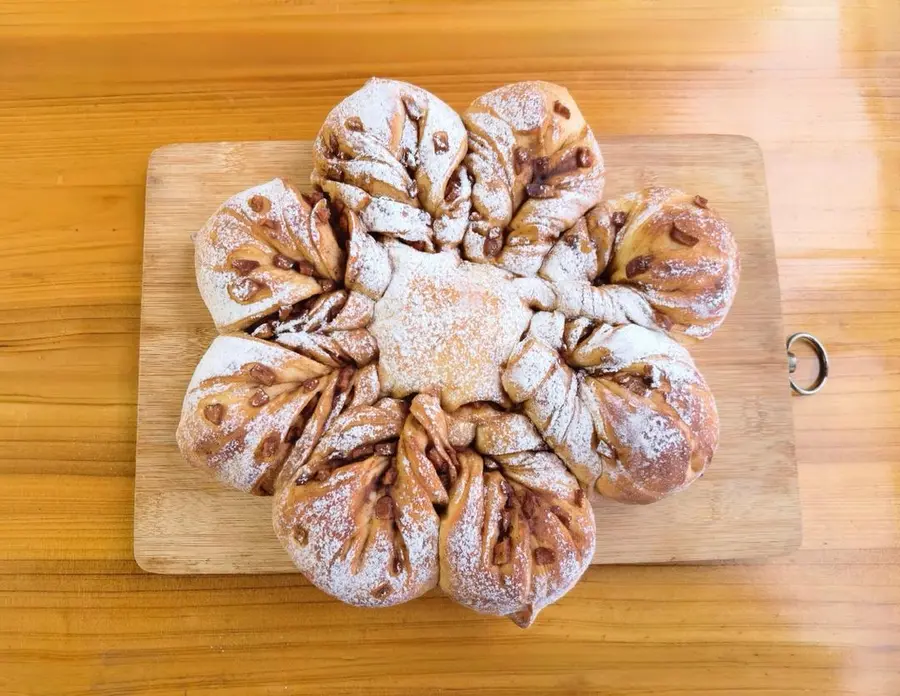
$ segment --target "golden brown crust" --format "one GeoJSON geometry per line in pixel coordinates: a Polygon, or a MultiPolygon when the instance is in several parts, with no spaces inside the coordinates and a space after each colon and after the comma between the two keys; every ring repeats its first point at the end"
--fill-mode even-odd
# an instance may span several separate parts
{"type": "Polygon", "coordinates": [[[255,494],[271,494],[275,478],[297,439],[301,437],[309,415],[323,391],[328,389],[330,368],[273,344],[240,335],[226,335],[215,339],[199,364],[188,387],[176,436],[179,448],[188,462],[210,473],[223,484],[255,494]]]}
{"type": "Polygon", "coordinates": [[[730,229],[703,197],[664,187],[651,187],[604,203],[590,211],[584,220],[566,233],[550,252],[540,274],[552,281],[559,300],[559,309],[569,317],[586,316],[593,320],[615,324],[636,323],[646,327],[681,333],[698,338],[706,338],[724,321],[736,294],[740,272],[740,256],[730,229]],[[601,274],[610,284],[593,286],[601,274]]]}
{"type": "Polygon", "coordinates": [[[503,375],[504,384],[512,399],[520,404],[548,444],[582,482],[602,495],[627,503],[651,503],[686,487],[705,471],[718,441],[718,418],[713,397],[686,350],[665,335],[632,324],[617,327],[602,325],[579,335],[565,351],[565,363],[554,350],[538,339],[529,338],[521,343],[503,375]]]}
{"type": "Polygon", "coordinates": [[[199,290],[219,331],[240,330],[281,307],[295,304],[321,292],[343,275],[344,255],[329,224],[327,203],[324,199],[305,196],[289,183],[280,178],[235,195],[223,204],[194,237],[196,274],[199,290]]]}
{"type": "Polygon", "coordinates": [[[472,191],[473,220],[466,233],[464,247],[467,258],[474,261],[496,263],[519,275],[535,275],[552,243],[582,215],[601,200],[604,181],[604,168],[599,146],[571,96],[564,88],[547,82],[531,81],[503,86],[476,99],[462,115],[469,133],[469,148],[466,164],[474,180],[472,191]]]}
{"type": "Polygon", "coordinates": [[[625,225],[617,232],[615,246],[608,273],[611,283],[626,283],[637,289],[664,318],[664,328],[700,338],[706,337],[724,321],[736,293],[740,271],[740,256],[730,229],[703,197],[668,188],[653,187],[609,204],[612,210],[626,212],[625,225]]]}
{"type": "Polygon", "coordinates": [[[401,459],[395,465],[390,456],[374,455],[327,471],[318,478],[300,480],[277,491],[274,510],[275,532],[299,569],[319,588],[344,602],[360,606],[389,606],[414,599],[436,585],[438,574],[437,550],[438,518],[431,503],[401,459]]]}
{"type": "Polygon", "coordinates": [[[450,501],[442,520],[440,535],[441,589],[456,601],[479,612],[507,616],[522,627],[528,626],[543,607],[559,598],[574,585],[587,567],[593,554],[595,529],[592,510],[578,483],[553,454],[527,452],[486,460],[475,452],[467,451],[459,454],[459,476],[450,493],[450,501]]]}
{"type": "Polygon", "coordinates": [[[570,355],[571,362],[589,369],[591,375],[584,379],[583,397],[594,418],[597,435],[607,448],[602,477],[595,485],[601,494],[624,502],[649,503],[683,489],[703,474],[717,446],[719,423],[714,397],[685,349],[662,334],[631,325],[618,327],[600,326],[579,344],[570,355]]]}
{"type": "Polygon", "coordinates": [[[372,404],[352,407],[334,418],[307,460],[280,479],[273,514],[276,533],[300,570],[320,588],[345,602],[363,606],[389,606],[417,597],[438,583],[438,516],[433,506],[447,504],[446,488],[437,468],[442,457],[450,464],[455,463],[455,451],[448,449],[445,432],[446,421],[434,396],[419,395],[409,416],[404,403],[386,398],[372,404]]]}
{"type": "Polygon", "coordinates": [[[460,117],[441,100],[419,87],[398,81],[373,78],[334,108],[327,117],[315,141],[312,181],[332,198],[357,214],[368,230],[423,244],[429,251],[435,244],[454,246],[461,240],[469,214],[469,179],[464,167],[460,166],[466,151],[466,133],[460,117]]]}

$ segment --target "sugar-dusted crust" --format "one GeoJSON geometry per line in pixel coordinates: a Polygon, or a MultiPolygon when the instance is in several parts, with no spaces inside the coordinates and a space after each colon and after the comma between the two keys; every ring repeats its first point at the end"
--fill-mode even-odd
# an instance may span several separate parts
{"type": "Polygon", "coordinates": [[[284,179],[275,179],[237,194],[224,203],[195,235],[195,264],[198,288],[220,332],[242,329],[282,307],[292,305],[331,287],[343,274],[344,254],[330,226],[327,203],[322,197],[305,197],[284,179]]]}
{"type": "Polygon", "coordinates": [[[503,376],[504,385],[513,400],[520,403],[547,442],[581,481],[604,496],[630,503],[649,503],[688,487],[707,468],[718,442],[718,418],[714,398],[687,351],[663,333],[630,324],[621,326],[602,325],[583,333],[583,338],[573,341],[565,356],[568,364],[559,359],[558,354],[539,339],[529,338],[520,345],[503,376]]]}
{"type": "Polygon", "coordinates": [[[336,201],[355,212],[368,230],[421,244],[431,250],[435,245],[454,246],[462,239],[470,208],[470,184],[467,172],[461,165],[467,146],[466,131],[458,114],[442,101],[424,89],[400,81],[373,78],[335,107],[328,115],[315,141],[312,181],[336,201]]]}
{"type": "Polygon", "coordinates": [[[198,365],[188,387],[176,436],[178,446],[187,461],[208,472],[225,485],[256,494],[271,494],[274,480],[307,421],[306,412],[333,384],[332,369],[277,345],[242,335],[220,335],[213,342],[198,365]]]}
{"type": "Polygon", "coordinates": [[[459,455],[460,473],[450,493],[450,501],[442,521],[440,534],[441,588],[453,599],[479,612],[509,617],[520,626],[529,626],[543,607],[557,600],[576,583],[588,566],[594,551],[595,531],[593,512],[579,484],[556,456],[548,452],[525,452],[486,459],[476,452],[468,451],[459,455]]]}
{"type": "Polygon", "coordinates": [[[584,317],[612,324],[637,323],[643,326],[681,333],[697,338],[707,338],[724,320],[736,295],[740,273],[740,255],[730,228],[704,197],[665,187],[651,187],[604,203],[588,213],[584,222],[566,233],[550,252],[541,270],[542,276],[554,281],[560,310],[570,317],[584,317]],[[602,272],[610,284],[593,285],[602,272]]]}
{"type": "Polygon", "coordinates": [[[411,418],[399,402],[385,401],[352,407],[338,417],[295,478],[284,481],[276,495],[273,511],[275,532],[299,569],[319,588],[347,603],[362,606],[389,606],[415,598],[436,585],[438,576],[438,516],[427,493],[420,484],[405,452],[404,422],[411,418]]]}
{"type": "Polygon", "coordinates": [[[503,86],[477,98],[462,115],[469,134],[469,150],[465,162],[472,176],[472,220],[464,240],[465,255],[469,260],[497,264],[519,275],[532,275],[537,272],[547,252],[563,231],[571,226],[588,210],[600,202],[604,184],[604,167],[600,148],[574,100],[566,89],[548,82],[530,81],[503,86]]]}

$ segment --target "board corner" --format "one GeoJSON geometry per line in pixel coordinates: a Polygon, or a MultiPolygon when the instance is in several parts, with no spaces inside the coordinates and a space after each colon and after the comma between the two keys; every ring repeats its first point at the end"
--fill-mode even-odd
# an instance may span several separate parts
{"type": "Polygon", "coordinates": [[[748,159],[756,160],[763,169],[764,159],[762,147],[758,141],[752,137],[742,134],[722,134],[717,137],[728,142],[733,145],[734,149],[742,151],[748,159]]]}
{"type": "Polygon", "coordinates": [[[139,537],[135,536],[133,539],[133,555],[136,565],[145,573],[157,575],[169,575],[173,574],[168,570],[166,563],[162,561],[156,556],[146,550],[140,542],[139,537]]]}

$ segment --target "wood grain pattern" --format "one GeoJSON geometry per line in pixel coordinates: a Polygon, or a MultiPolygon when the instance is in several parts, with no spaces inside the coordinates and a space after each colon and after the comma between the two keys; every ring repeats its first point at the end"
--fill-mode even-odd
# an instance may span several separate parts
{"type": "MultiPolygon", "coordinates": [[[[607,169],[607,196],[614,197],[654,182],[704,194],[728,221],[741,249],[743,274],[736,301],[725,325],[709,340],[689,346],[716,396],[721,422],[721,442],[709,472],[686,492],[650,506],[625,506],[607,500],[594,506],[599,530],[594,563],[702,561],[784,553],[799,546],[801,533],[792,421],[778,283],[762,159],[758,146],[746,137],[676,136],[601,138],[607,169]]],[[[191,236],[229,195],[281,174],[307,188],[311,169],[311,141],[191,144],[167,146],[153,153],[149,163],[144,244],[135,496],[135,558],[142,569],[170,574],[292,572],[295,568],[272,533],[270,499],[258,499],[225,489],[184,463],[173,440],[186,384],[215,332],[195,285],[191,236]]]]}
{"type": "Polygon", "coordinates": [[[896,696],[900,691],[900,163],[900,5],[894,0],[690,0],[475,1],[171,0],[137,3],[106,0],[0,0],[0,694],[19,696],[256,696],[347,693],[600,694],[607,696],[896,696]],[[802,550],[764,563],[591,567],[577,588],[526,632],[502,621],[485,620],[434,595],[396,610],[368,613],[327,601],[297,575],[176,577],[144,574],[133,562],[132,539],[141,265],[146,166],[150,153],[165,142],[310,139],[332,104],[373,73],[410,80],[437,92],[456,109],[502,82],[537,76],[567,85],[598,134],[742,133],[760,142],[765,160],[786,331],[809,329],[826,341],[832,360],[832,378],[821,395],[792,399],[803,524],[802,550]]]}

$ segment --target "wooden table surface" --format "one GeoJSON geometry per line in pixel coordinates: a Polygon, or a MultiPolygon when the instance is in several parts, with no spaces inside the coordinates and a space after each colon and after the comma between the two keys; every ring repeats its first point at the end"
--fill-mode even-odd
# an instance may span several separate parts
{"type": "Polygon", "coordinates": [[[231,694],[495,692],[641,694],[855,694],[896,696],[900,691],[900,53],[900,5],[895,0],[539,2],[526,1],[429,3],[279,0],[1,1],[0,10],[0,694],[231,694]],[[338,605],[296,576],[160,577],[143,574],[132,561],[132,509],[144,181],[148,155],[158,145],[178,141],[311,138],[329,108],[372,74],[408,79],[433,90],[457,108],[498,83],[538,76],[568,85],[596,131],[603,133],[740,133],[759,140],[766,160],[786,327],[818,334],[831,350],[833,376],[821,395],[793,400],[804,524],[803,549],[788,557],[756,563],[692,567],[593,567],[571,593],[527,631],[460,609],[436,594],[393,610],[365,611],[338,605]]]}

